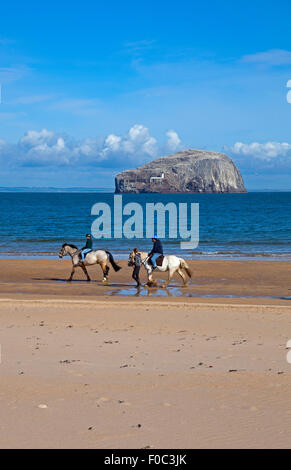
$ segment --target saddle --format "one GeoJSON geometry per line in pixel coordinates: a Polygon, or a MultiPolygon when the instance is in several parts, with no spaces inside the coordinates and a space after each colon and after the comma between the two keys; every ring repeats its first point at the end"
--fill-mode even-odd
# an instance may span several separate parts
{"type": "MultiPolygon", "coordinates": [[[[85,261],[86,256],[94,250],[90,249],[84,254],[84,259],[85,261]]],[[[82,251],[83,251],[82,249],[79,253],[79,257],[80,261],[83,261],[82,258],[82,251]]]]}
{"type": "MultiPolygon", "coordinates": [[[[160,255],[156,260],[157,267],[158,266],[160,266],[161,267],[163,263],[164,255],[160,255]]],[[[153,264],[151,258],[150,257],[149,262],[153,267],[153,264]]]]}

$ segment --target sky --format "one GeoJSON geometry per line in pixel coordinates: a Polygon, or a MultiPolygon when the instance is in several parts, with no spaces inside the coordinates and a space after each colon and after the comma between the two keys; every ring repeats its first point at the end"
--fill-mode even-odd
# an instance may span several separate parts
{"type": "Polygon", "coordinates": [[[0,28],[0,77],[1,89],[0,120],[0,186],[71,187],[113,188],[115,175],[121,171],[186,148],[196,148],[227,153],[240,169],[247,189],[291,190],[291,0],[265,1],[256,0],[240,2],[208,0],[201,2],[192,0],[98,1],[19,2],[12,0],[1,5],[0,28]]]}

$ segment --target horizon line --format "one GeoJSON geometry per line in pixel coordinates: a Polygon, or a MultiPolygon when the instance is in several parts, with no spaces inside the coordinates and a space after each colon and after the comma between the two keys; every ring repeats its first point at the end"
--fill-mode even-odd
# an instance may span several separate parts
{"type": "MultiPolygon", "coordinates": [[[[0,186],[0,192],[62,192],[106,192],[115,193],[115,187],[84,187],[80,186],[72,187],[66,187],[44,186],[18,186],[12,187],[0,186]]],[[[247,192],[291,192],[291,187],[290,189],[286,188],[252,188],[248,189],[247,187],[247,192]]],[[[191,194],[235,194],[233,193],[188,193],[191,194]]]]}

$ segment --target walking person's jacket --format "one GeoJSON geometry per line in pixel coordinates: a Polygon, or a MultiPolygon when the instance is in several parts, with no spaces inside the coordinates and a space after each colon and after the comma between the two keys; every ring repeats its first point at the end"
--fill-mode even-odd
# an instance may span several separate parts
{"type": "Polygon", "coordinates": [[[140,253],[136,253],[134,259],[134,266],[136,267],[140,267],[142,263],[141,258],[141,257],[140,253]]]}

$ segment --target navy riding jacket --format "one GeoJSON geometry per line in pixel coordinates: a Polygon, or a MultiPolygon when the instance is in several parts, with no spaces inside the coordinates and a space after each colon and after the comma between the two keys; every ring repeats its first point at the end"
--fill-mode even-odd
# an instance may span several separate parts
{"type": "Polygon", "coordinates": [[[162,244],[160,240],[156,240],[153,245],[153,247],[150,253],[150,255],[151,255],[155,253],[163,254],[163,249],[162,244]]]}

